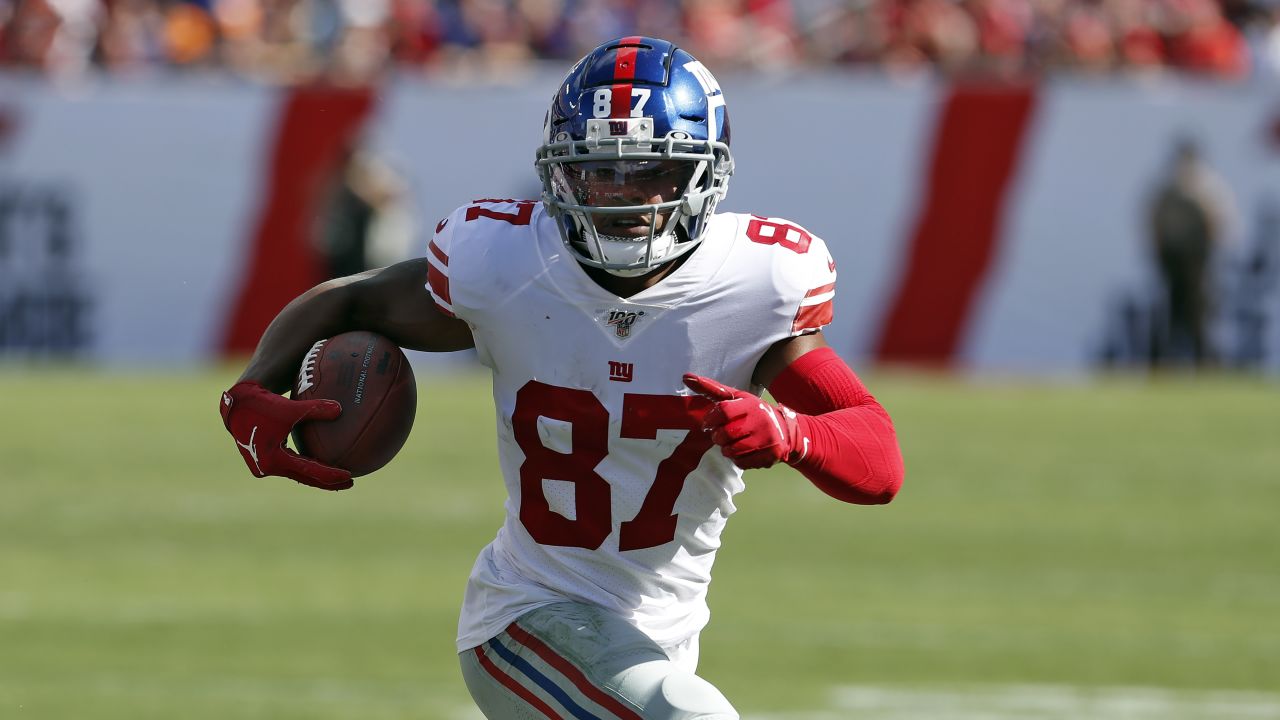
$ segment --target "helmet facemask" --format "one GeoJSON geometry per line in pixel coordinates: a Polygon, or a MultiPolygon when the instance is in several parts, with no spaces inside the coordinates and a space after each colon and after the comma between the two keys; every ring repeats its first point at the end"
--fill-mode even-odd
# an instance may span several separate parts
{"type": "Polygon", "coordinates": [[[692,139],[685,132],[674,131],[659,140],[652,137],[653,121],[649,118],[587,120],[586,140],[573,140],[568,133],[548,129],[549,141],[539,148],[536,165],[543,185],[542,199],[557,223],[567,247],[581,263],[624,277],[644,275],[694,249],[702,241],[708,221],[720,199],[724,197],[733,165],[727,143],[692,139]],[[624,226],[647,227],[647,232],[630,231],[624,226]],[[615,234],[596,228],[614,226],[615,234]]]}

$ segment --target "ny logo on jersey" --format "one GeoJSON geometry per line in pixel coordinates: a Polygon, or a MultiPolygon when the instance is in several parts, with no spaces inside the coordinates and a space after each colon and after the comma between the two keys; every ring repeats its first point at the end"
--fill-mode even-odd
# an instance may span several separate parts
{"type": "Polygon", "coordinates": [[[617,337],[622,338],[630,337],[631,329],[639,318],[644,315],[643,311],[609,310],[606,319],[606,325],[614,327],[617,337]]]}
{"type": "Polygon", "coordinates": [[[609,377],[610,381],[626,382],[632,382],[634,373],[634,364],[615,361],[608,361],[609,369],[609,377]]]}

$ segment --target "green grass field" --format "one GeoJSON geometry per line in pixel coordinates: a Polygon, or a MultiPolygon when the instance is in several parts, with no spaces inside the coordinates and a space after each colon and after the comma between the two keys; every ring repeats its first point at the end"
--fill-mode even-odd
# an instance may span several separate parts
{"type": "MultiPolygon", "coordinates": [[[[1080,385],[970,384],[921,376],[879,376],[870,383],[897,421],[909,471],[903,493],[888,507],[862,508],[831,501],[787,468],[751,473],[716,568],[701,668],[749,718],[1102,718],[1106,713],[1063,710],[1063,702],[1099,708],[1115,689],[1144,688],[1167,708],[1156,714],[1112,714],[1105,717],[1280,718],[1280,385],[1252,379],[1112,380],[1080,385]],[[1021,712],[1002,687],[1034,696],[1021,712]]],[[[503,491],[493,453],[491,402],[484,377],[419,376],[420,416],[409,445],[390,467],[340,494],[248,475],[215,413],[219,393],[233,373],[139,376],[66,371],[34,372],[11,368],[0,372],[0,490],[0,719],[474,719],[451,646],[462,589],[474,555],[500,524],[503,491]]]]}

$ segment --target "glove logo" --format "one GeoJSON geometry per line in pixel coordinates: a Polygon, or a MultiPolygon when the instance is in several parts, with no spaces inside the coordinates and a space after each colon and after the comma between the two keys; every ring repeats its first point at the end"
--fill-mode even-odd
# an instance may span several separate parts
{"type": "Polygon", "coordinates": [[[235,441],[237,445],[245,450],[251,458],[258,473],[263,474],[259,464],[258,455],[254,442],[258,426],[255,425],[252,429],[248,444],[241,443],[237,440],[235,441]]]}
{"type": "Polygon", "coordinates": [[[341,404],[332,400],[292,400],[275,393],[255,381],[240,381],[222,396],[219,408],[225,426],[238,447],[238,453],[249,470],[256,478],[274,475],[286,477],[302,484],[326,490],[342,490],[353,486],[350,471],[330,466],[302,456],[285,445],[291,429],[301,421],[331,421],[341,414],[341,404]],[[259,449],[257,436],[260,430],[263,436],[263,447],[259,449]],[[241,441],[248,432],[247,442],[241,441]]]}
{"type": "Polygon", "coordinates": [[[772,423],[780,438],[785,438],[786,434],[781,422],[775,413],[774,408],[762,402],[757,404],[761,411],[765,412],[772,423]]]}

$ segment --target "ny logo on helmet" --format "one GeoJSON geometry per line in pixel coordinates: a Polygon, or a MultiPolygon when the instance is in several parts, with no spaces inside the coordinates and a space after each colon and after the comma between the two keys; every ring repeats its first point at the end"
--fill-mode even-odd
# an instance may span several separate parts
{"type": "Polygon", "coordinates": [[[716,108],[723,107],[725,103],[724,95],[717,81],[707,68],[699,61],[694,60],[682,66],[693,75],[706,95],[708,115],[706,119],[710,139],[714,139],[718,136],[715,112],[716,108]]]}
{"type": "Polygon", "coordinates": [[[640,317],[644,315],[644,311],[609,310],[606,320],[606,325],[614,327],[617,337],[622,338],[626,338],[630,336],[632,327],[640,317]]]}

